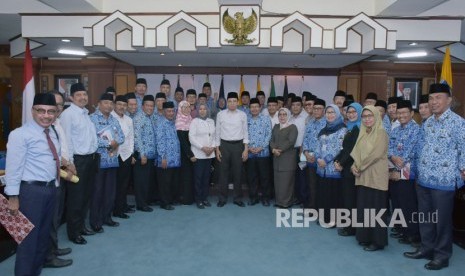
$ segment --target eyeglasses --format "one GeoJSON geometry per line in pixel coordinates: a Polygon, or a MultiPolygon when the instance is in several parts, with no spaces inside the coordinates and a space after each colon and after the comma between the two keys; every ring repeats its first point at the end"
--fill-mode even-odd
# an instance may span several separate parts
{"type": "Polygon", "coordinates": [[[313,109],[316,110],[321,110],[325,108],[321,107],[315,107],[314,105],[313,109]]]}
{"type": "Polygon", "coordinates": [[[287,113],[279,113],[278,116],[287,116],[287,113]]]}
{"type": "Polygon", "coordinates": [[[358,112],[354,111],[348,111],[345,113],[350,114],[355,114],[358,112]]]}
{"type": "Polygon", "coordinates": [[[41,115],[45,115],[47,113],[49,115],[56,115],[57,111],[56,109],[50,109],[46,110],[41,108],[33,108],[37,113],[41,115]]]}
{"type": "Polygon", "coordinates": [[[363,120],[370,119],[374,118],[374,115],[373,114],[370,114],[366,115],[362,115],[361,117],[363,120]]]}
{"type": "Polygon", "coordinates": [[[336,114],[336,112],[334,111],[327,111],[326,114],[336,114]]]}

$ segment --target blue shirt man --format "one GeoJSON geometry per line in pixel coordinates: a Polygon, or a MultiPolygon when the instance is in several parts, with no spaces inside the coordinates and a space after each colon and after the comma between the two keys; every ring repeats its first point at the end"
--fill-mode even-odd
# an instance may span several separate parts
{"type": "Polygon", "coordinates": [[[324,117],[324,109],[326,104],[324,100],[320,99],[316,99],[313,108],[313,120],[310,120],[306,127],[306,128],[302,145],[302,149],[307,159],[307,163],[309,167],[317,168],[317,164],[315,160],[314,153],[316,152],[317,140],[318,133],[326,126],[326,121],[324,117]]]}
{"type": "Polygon", "coordinates": [[[7,146],[6,169],[6,183],[5,192],[9,199],[8,204],[9,215],[17,216],[19,210],[30,220],[34,227],[28,235],[18,246],[16,254],[15,275],[40,275],[49,247],[50,240],[49,236],[53,218],[56,196],[56,181],[60,163],[60,145],[58,136],[51,126],[57,116],[57,108],[54,94],[35,94],[32,110],[32,120],[10,133],[7,146]]]}
{"type": "Polygon", "coordinates": [[[404,256],[415,259],[426,258],[432,260],[424,266],[429,270],[438,270],[448,266],[452,251],[452,215],[454,202],[455,190],[463,186],[465,177],[465,120],[450,110],[452,100],[449,85],[442,84],[431,84],[429,92],[429,103],[433,115],[426,120],[421,128],[421,138],[419,143],[418,178],[417,192],[418,202],[418,211],[426,217],[434,216],[438,219],[433,222],[420,223],[421,246],[416,252],[405,252],[404,256]]]}
{"type": "Polygon", "coordinates": [[[271,121],[269,117],[261,114],[256,115],[248,117],[249,146],[249,158],[265,157],[269,157],[270,155],[269,147],[269,143],[271,139],[271,134],[272,130],[271,125],[271,121]],[[260,148],[261,150],[255,153],[250,150],[254,148],[260,148]]]}
{"type": "Polygon", "coordinates": [[[133,120],[134,128],[134,145],[136,154],[136,158],[140,159],[144,157],[151,160],[156,158],[156,139],[152,117],[153,111],[150,115],[145,112],[140,112],[136,114],[133,120]]]}

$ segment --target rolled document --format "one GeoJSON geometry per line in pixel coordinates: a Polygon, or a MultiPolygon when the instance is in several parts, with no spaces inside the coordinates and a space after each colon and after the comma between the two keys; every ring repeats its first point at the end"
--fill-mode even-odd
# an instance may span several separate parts
{"type": "MultiPolygon", "coordinates": [[[[68,176],[68,172],[62,169],[60,169],[60,177],[65,178],[68,176]]],[[[76,175],[72,175],[71,180],[69,180],[73,183],[77,183],[79,180],[79,179],[76,175]]]]}

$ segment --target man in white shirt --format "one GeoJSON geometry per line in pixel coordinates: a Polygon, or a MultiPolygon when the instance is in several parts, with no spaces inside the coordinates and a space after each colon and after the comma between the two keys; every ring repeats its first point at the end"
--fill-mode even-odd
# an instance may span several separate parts
{"type": "MultiPolygon", "coordinates": [[[[291,117],[289,123],[293,124],[297,127],[298,135],[294,147],[297,153],[297,156],[300,157],[302,144],[305,132],[305,125],[308,114],[307,112],[303,111],[303,105],[301,97],[297,96],[291,99],[291,117]]],[[[305,170],[300,169],[298,165],[296,170],[295,187],[295,191],[298,201],[302,203],[305,202],[308,197],[308,185],[305,184],[305,170]]]]}
{"type": "Polygon", "coordinates": [[[134,148],[134,131],[132,119],[125,114],[128,106],[126,97],[122,95],[117,95],[115,103],[115,108],[110,114],[118,120],[125,138],[124,143],[119,146],[118,151],[118,156],[119,166],[117,170],[117,180],[115,202],[113,212],[113,216],[125,219],[130,218],[125,212],[127,209],[127,189],[130,181],[132,165],[136,162],[132,156],[134,148]]]}
{"type": "MultiPolygon", "coordinates": [[[[68,179],[62,179],[59,181],[56,196],[56,204],[50,233],[51,243],[44,267],[45,268],[49,267],[56,268],[68,266],[74,262],[70,259],[62,259],[58,257],[71,253],[72,249],[70,248],[66,248],[60,249],[58,246],[58,239],[57,232],[60,225],[63,214],[65,201],[65,180],[70,180],[68,179]]],[[[55,121],[52,125],[52,128],[57,132],[59,141],[61,146],[61,165],[74,174],[76,174],[76,170],[73,164],[69,162],[69,153],[65,134],[60,121],[59,117],[63,110],[64,104],[64,96],[58,91],[54,90],[49,92],[49,93],[54,95],[57,106],[57,117],[55,121]]]]}
{"type": "Polygon", "coordinates": [[[98,147],[96,130],[95,126],[90,119],[88,110],[85,108],[88,103],[88,95],[83,83],[77,83],[72,85],[70,90],[72,103],[61,115],[61,121],[67,140],[70,162],[74,163],[79,177],[78,183],[67,183],[67,197],[66,202],[67,216],[67,231],[69,240],[77,244],[86,244],[87,242],[81,235],[91,235],[96,234],[85,226],[85,218],[88,212],[89,204],[94,186],[94,181],[99,163],[99,156],[96,152],[98,147]]]}
{"type": "Polygon", "coordinates": [[[267,108],[262,111],[262,114],[270,117],[272,124],[272,128],[277,124],[279,124],[278,113],[278,101],[276,97],[269,97],[267,103],[267,108]]]}
{"type": "Polygon", "coordinates": [[[245,205],[242,200],[241,177],[243,162],[247,161],[248,155],[248,138],[247,115],[242,111],[237,109],[238,101],[238,94],[235,92],[229,92],[227,98],[227,104],[228,108],[218,113],[216,124],[216,145],[220,145],[216,147],[216,156],[219,162],[219,190],[220,188],[218,207],[223,207],[226,203],[228,195],[228,176],[231,171],[234,187],[234,204],[244,208],[245,205]]]}

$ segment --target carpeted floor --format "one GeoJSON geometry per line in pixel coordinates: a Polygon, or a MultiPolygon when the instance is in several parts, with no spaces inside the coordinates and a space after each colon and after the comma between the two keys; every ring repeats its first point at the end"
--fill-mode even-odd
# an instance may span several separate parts
{"type": "MultiPolygon", "coordinates": [[[[136,212],[127,220],[118,219],[121,225],[115,228],[105,227],[105,233],[87,237],[88,245],[74,245],[66,239],[65,226],[60,229],[60,247],[71,247],[74,251],[68,256],[75,261],[71,267],[58,269],[44,268],[42,275],[189,275],[397,275],[422,275],[429,273],[436,275],[462,275],[465,270],[465,251],[454,245],[454,254],[450,261],[450,267],[438,272],[428,272],[423,267],[427,260],[411,260],[402,256],[402,252],[414,250],[409,246],[400,244],[394,239],[389,239],[389,246],[382,251],[366,252],[359,246],[353,237],[339,237],[335,229],[324,229],[312,222],[308,228],[276,228],[276,209],[259,205],[243,208],[234,205],[230,202],[223,208],[216,208],[216,200],[211,199],[214,206],[201,211],[194,206],[177,206],[175,211],[167,211],[156,208],[153,213],[136,212]]],[[[0,275],[14,275],[14,255],[0,264],[0,275]]]]}

